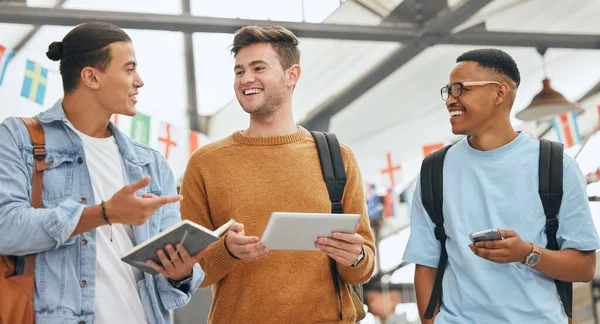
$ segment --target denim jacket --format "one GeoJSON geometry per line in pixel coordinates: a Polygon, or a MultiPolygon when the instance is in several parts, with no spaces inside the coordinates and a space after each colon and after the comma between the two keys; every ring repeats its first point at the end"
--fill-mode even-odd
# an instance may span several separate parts
{"type": "MultiPolygon", "coordinates": [[[[30,208],[33,159],[33,149],[27,129],[18,118],[9,118],[0,124],[0,255],[10,255],[21,256],[36,253],[34,306],[36,315],[36,323],[94,323],[96,264],[96,235],[94,230],[70,238],[79,221],[84,207],[99,204],[94,199],[93,190],[88,171],[82,142],[65,116],[60,99],[52,108],[37,115],[45,131],[47,169],[43,176],[42,209],[30,208]]],[[[158,196],[176,195],[174,178],[166,160],[154,149],[133,141],[121,132],[114,124],[110,123],[109,128],[116,140],[130,183],[151,175],[151,183],[136,194],[152,193],[158,196]]],[[[137,283],[138,292],[150,323],[171,323],[169,310],[186,305],[205,276],[197,263],[193,270],[193,278],[187,293],[172,287],[164,276],[144,273],[144,279],[137,283]]],[[[154,213],[144,225],[133,227],[135,244],[139,244],[173,224],[180,221],[179,203],[165,205],[154,213]]]]}

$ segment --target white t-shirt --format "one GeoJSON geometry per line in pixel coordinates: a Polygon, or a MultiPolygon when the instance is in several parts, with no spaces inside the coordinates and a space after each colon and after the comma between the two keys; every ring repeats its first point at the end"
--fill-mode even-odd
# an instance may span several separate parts
{"type": "MultiPolygon", "coordinates": [[[[139,269],[132,267],[121,261],[121,257],[134,246],[135,241],[131,225],[112,224],[112,243],[111,239],[111,228],[107,225],[96,228],[97,258],[97,268],[95,306],[95,324],[114,324],[119,323],[136,324],[149,323],[143,308],[136,284],[143,279],[143,274],[139,269]]],[[[76,132],[82,140],[96,203],[109,200],[114,194],[124,186],[126,182],[123,162],[114,137],[104,138],[94,138],[77,131],[76,132]]]]}

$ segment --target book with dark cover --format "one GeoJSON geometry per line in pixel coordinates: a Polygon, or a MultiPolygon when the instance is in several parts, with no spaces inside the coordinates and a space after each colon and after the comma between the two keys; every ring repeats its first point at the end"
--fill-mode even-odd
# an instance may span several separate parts
{"type": "Polygon", "coordinates": [[[152,266],[146,263],[149,258],[161,266],[162,264],[156,252],[160,249],[163,249],[168,258],[168,253],[164,249],[167,244],[171,244],[175,248],[178,243],[182,244],[191,256],[199,252],[210,244],[217,241],[222,234],[234,223],[233,219],[228,222],[217,229],[213,231],[193,222],[186,220],[180,222],[166,229],[144,242],[136,246],[122,257],[122,261],[143,271],[154,275],[159,273],[152,266]]]}

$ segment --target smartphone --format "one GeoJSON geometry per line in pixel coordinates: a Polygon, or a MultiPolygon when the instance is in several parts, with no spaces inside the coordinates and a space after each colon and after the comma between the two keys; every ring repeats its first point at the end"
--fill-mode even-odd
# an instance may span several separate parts
{"type": "Polygon", "coordinates": [[[499,233],[497,228],[490,228],[492,229],[482,230],[484,231],[475,232],[470,234],[469,237],[473,244],[480,241],[490,241],[499,240],[503,239],[499,233]]]}

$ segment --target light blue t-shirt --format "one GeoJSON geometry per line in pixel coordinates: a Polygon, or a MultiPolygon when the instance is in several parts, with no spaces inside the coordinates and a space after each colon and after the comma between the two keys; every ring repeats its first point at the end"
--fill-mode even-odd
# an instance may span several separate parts
{"type": "MultiPolygon", "coordinates": [[[[476,256],[468,247],[470,243],[469,234],[494,227],[514,231],[525,241],[544,247],[548,244],[545,232],[545,216],[538,191],[539,140],[521,132],[513,141],[497,149],[489,151],[479,151],[472,148],[465,138],[449,149],[445,158],[443,176],[443,208],[445,229],[447,236],[448,265],[444,273],[442,304],[439,314],[435,318],[435,324],[454,323],[466,324],[473,323],[556,323],[565,324],[567,320],[555,284],[551,278],[520,263],[498,264],[476,256]]],[[[575,160],[564,154],[563,197],[559,214],[558,243],[562,249],[571,248],[583,251],[600,249],[600,243],[592,219],[587,197],[585,180],[575,160]]],[[[441,249],[434,235],[434,226],[422,204],[419,181],[417,185],[411,210],[411,233],[403,260],[437,269],[441,249]]]]}

